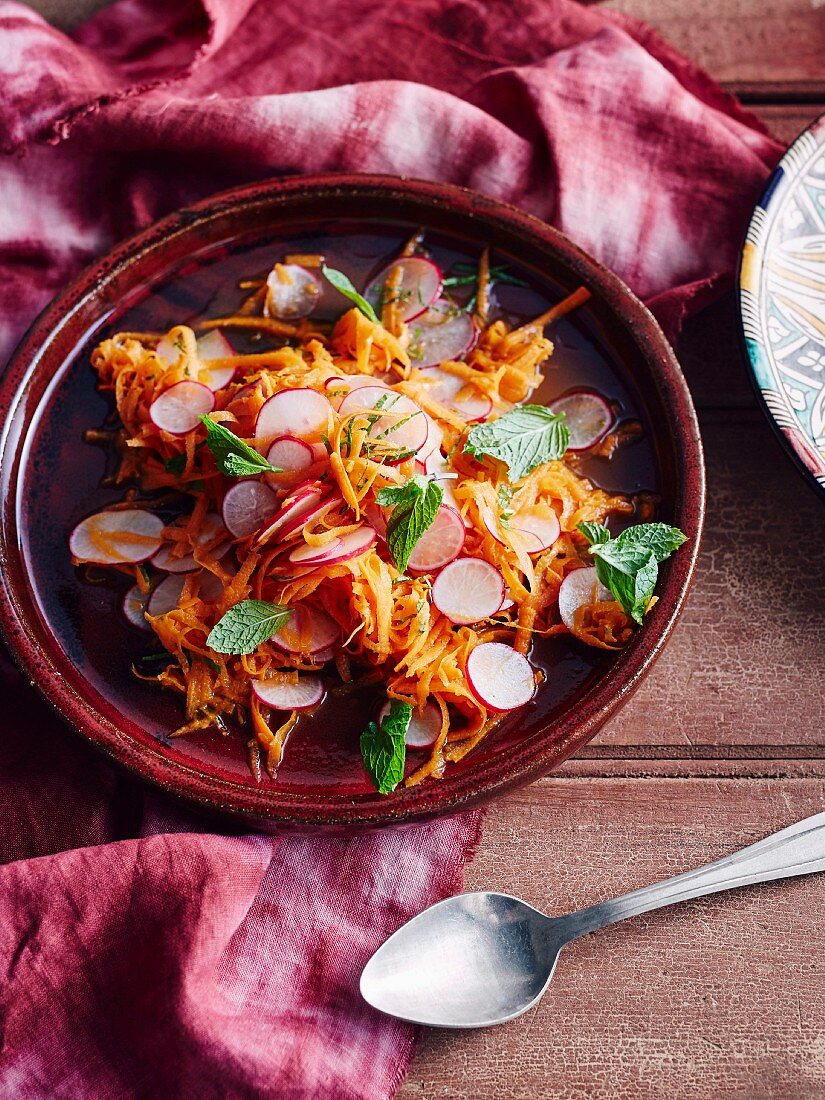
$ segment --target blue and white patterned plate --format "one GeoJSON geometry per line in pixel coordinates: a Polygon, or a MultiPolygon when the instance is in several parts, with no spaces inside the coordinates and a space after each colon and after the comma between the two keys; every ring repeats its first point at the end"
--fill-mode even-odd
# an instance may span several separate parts
{"type": "Polygon", "coordinates": [[[825,492],[825,114],[794,142],[776,168],[753,215],[742,254],[739,276],[740,319],[750,367],[769,415],[800,467],[825,492]]]}

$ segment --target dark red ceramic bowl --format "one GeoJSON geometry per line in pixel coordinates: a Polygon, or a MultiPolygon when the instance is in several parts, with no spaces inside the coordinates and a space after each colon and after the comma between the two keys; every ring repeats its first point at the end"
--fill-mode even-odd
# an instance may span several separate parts
{"type": "Polygon", "coordinates": [[[676,359],[653,318],[621,282],[552,228],[519,211],[460,188],[390,177],[322,176],[256,184],[227,192],[166,218],[89,268],[44,312],[22,343],[0,383],[2,515],[0,523],[0,623],[11,649],[28,677],[67,721],[119,764],[177,796],[259,825],[370,826],[453,813],[546,773],[588,741],[633,692],[663,648],[684,602],[698,552],[705,503],[702,452],[694,410],[676,359]],[[594,460],[586,471],[607,488],[653,491],[660,500],[658,516],[684,529],[691,539],[662,569],[658,602],[633,641],[616,657],[565,639],[543,659],[548,681],[533,703],[512,715],[463,761],[449,767],[444,778],[382,797],[370,789],[360,764],[356,737],[376,703],[368,694],[350,699],[344,707],[308,722],[291,736],[279,778],[255,783],[245,764],[244,737],[207,732],[171,741],[166,734],[182,722],[178,698],[135,680],[128,669],[147,641],[119,615],[123,578],[92,583],[71,566],[66,537],[81,516],[122,496],[100,484],[108,462],[106,450],[82,442],[83,429],[101,424],[111,409],[95,388],[88,352],[102,336],[116,328],[155,329],[225,308],[239,274],[265,271],[280,252],[323,250],[331,263],[365,280],[420,225],[444,266],[474,258],[485,244],[527,287],[501,287],[503,304],[514,316],[536,314],[583,283],[593,294],[590,302],[551,331],[557,349],[541,399],[580,385],[609,391],[623,415],[642,420],[645,438],[622,451],[619,461],[594,460]]]}

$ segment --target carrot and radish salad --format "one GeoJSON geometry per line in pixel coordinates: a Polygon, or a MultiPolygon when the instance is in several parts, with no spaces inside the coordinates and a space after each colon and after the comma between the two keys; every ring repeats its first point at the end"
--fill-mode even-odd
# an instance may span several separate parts
{"type": "Polygon", "coordinates": [[[459,306],[450,286],[469,281],[466,272],[444,275],[428,255],[422,233],[359,291],[319,256],[285,256],[264,279],[244,283],[248,295],[235,313],[158,333],[121,332],[102,342],[91,356],[101,390],[113,394],[119,419],[117,480],[126,490],[122,503],[84,518],[69,537],[74,562],[110,567],[133,579],[122,608],[131,624],[154,632],[166,656],[161,666],[134,672],[184,696],[185,720],[172,736],[204,729],[244,728],[252,772],[276,776],[291,730],[339,684],[383,684],[387,700],[359,738],[366,773],[380,793],[442,775],[447,765],[467,755],[507,713],[531,703],[543,677],[530,659],[534,639],[562,634],[609,651],[625,646],[653,603],[658,567],[685,539],[675,528],[647,520],[647,504],[594,486],[577,468],[576,455],[618,442],[611,402],[591,389],[568,392],[546,406],[529,403],[554,350],[545,328],[590,297],[583,287],[538,318],[518,326],[497,315],[492,287],[500,269],[482,254],[471,299],[459,306]],[[338,319],[313,318],[325,285],[340,292],[338,319]],[[240,355],[230,343],[233,330],[257,334],[256,351],[240,355]]]}

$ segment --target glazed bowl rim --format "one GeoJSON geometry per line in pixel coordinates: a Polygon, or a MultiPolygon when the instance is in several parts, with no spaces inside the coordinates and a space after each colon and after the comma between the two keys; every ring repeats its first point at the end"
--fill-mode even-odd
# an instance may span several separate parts
{"type": "MultiPolygon", "coordinates": [[[[272,208],[274,229],[278,214],[307,202],[343,198],[377,199],[439,209],[455,219],[496,226],[550,253],[588,287],[639,350],[660,400],[671,411],[678,492],[672,504],[673,522],[695,536],[665,565],[657,606],[651,611],[644,628],[576,705],[575,722],[567,710],[553,724],[562,726],[562,735],[546,738],[547,726],[512,749],[450,778],[412,788],[417,798],[357,801],[345,796],[305,794],[242,786],[171,759],[118,729],[73,687],[40,640],[45,633],[30,592],[9,582],[0,587],[0,628],[21,670],[65,721],[115,762],[173,795],[260,826],[373,827],[457,813],[549,772],[586,743],[632,694],[661,652],[683,608],[695,570],[703,528],[705,491],[703,454],[695,411],[679,363],[654,317],[620,280],[557,230],[521,210],[462,187],[396,176],[323,174],[251,183],[218,193],[171,214],[124,241],[83,270],[39,315],[14,353],[0,381],[0,476],[17,490],[18,468],[7,469],[15,456],[20,406],[29,382],[48,364],[49,350],[80,310],[143,258],[168,252],[172,241],[230,216],[238,221],[233,241],[244,238],[243,217],[260,206],[272,208]]],[[[0,571],[9,579],[11,566],[20,555],[4,504],[0,525],[0,571]]],[[[25,431],[36,410],[22,413],[25,431]]],[[[64,669],[70,658],[61,651],[64,669]]],[[[323,221],[318,212],[308,220],[323,221]]]]}

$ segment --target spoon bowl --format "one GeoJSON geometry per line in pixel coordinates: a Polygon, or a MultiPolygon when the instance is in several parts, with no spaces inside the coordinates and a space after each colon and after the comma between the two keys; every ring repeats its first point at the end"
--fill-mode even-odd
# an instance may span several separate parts
{"type": "Polygon", "coordinates": [[[437,903],[409,921],[390,937],[370,959],[361,975],[360,993],[371,1006],[387,1014],[422,1025],[469,1029],[507,1022],[527,1011],[539,1000],[549,985],[561,947],[581,936],[621,920],[664,906],[745,885],[825,871],[825,812],[806,819],[715,862],[568,915],[551,918],[516,897],[493,892],[466,893],[437,903]]]}
{"type": "Polygon", "coordinates": [[[451,897],[425,910],[392,935],[372,957],[361,975],[360,989],[365,1001],[381,1011],[417,1024],[469,1028],[504,1022],[525,1012],[541,998],[551,978],[558,954],[565,940],[560,924],[514,896],[491,892],[475,892],[451,897]]]}

